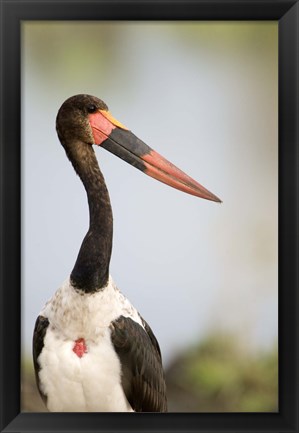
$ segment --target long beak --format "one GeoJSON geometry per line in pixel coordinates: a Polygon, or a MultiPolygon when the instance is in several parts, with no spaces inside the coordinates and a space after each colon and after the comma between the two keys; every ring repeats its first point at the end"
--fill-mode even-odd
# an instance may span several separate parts
{"type": "Polygon", "coordinates": [[[89,115],[89,121],[93,133],[94,143],[103,147],[114,154],[150,176],[172,187],[192,195],[216,202],[222,202],[219,198],[205,188],[147,145],[137,137],[123,125],[111,116],[108,111],[101,110],[89,115]]]}

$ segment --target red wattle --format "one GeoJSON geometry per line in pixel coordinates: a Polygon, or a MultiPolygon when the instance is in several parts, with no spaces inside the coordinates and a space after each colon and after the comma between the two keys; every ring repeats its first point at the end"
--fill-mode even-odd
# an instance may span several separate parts
{"type": "Polygon", "coordinates": [[[87,353],[87,347],[84,338],[79,338],[81,339],[76,340],[73,349],[72,349],[75,354],[80,358],[84,356],[85,353],[87,353]]]}

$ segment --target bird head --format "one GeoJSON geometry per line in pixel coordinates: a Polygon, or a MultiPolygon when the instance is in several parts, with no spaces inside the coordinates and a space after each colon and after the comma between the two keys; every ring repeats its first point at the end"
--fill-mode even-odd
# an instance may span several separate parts
{"type": "MultiPolygon", "coordinates": [[[[56,127],[59,138],[69,156],[73,146],[81,145],[90,147],[94,144],[102,147],[124,160],[148,175],[172,187],[192,195],[216,202],[221,202],[220,199],[186,174],[150,147],[137,137],[127,128],[113,117],[109,111],[107,105],[101,100],[93,96],[87,95],[76,95],[66,100],[59,110],[56,121],[56,127]]],[[[82,158],[85,154],[82,150],[82,158]]]]}

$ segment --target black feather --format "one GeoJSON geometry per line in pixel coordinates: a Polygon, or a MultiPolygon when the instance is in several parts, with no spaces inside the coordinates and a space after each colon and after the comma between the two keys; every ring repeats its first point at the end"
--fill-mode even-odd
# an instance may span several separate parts
{"type": "Polygon", "coordinates": [[[48,319],[42,316],[38,316],[36,321],[35,326],[33,337],[33,358],[35,373],[36,382],[41,396],[44,402],[46,403],[47,397],[43,393],[40,388],[40,383],[39,376],[40,366],[38,362],[38,358],[44,346],[44,340],[47,329],[49,325],[48,319]]]}
{"type": "Polygon", "coordinates": [[[149,325],[142,319],[145,329],[133,320],[123,316],[121,316],[110,325],[112,342],[121,362],[122,368],[122,384],[126,396],[132,408],[136,412],[167,412],[167,408],[166,387],[162,365],[161,354],[158,343],[149,325]]]}

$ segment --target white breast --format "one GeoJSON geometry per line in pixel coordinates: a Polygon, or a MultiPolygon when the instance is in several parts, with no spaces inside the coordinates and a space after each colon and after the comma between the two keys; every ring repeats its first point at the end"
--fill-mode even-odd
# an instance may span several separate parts
{"type": "Polygon", "coordinates": [[[97,411],[132,411],[121,386],[121,367],[120,362],[111,342],[109,324],[121,315],[130,317],[142,326],[140,317],[135,309],[116,287],[110,277],[108,285],[104,290],[95,294],[82,294],[74,290],[68,279],[46,305],[40,314],[48,318],[49,324],[44,341],[44,346],[38,360],[41,369],[39,373],[41,390],[47,395],[47,406],[50,411],[82,411],[86,412],[97,411]],[[88,351],[80,358],[73,351],[74,343],[80,338],[84,338],[88,351]]]}

